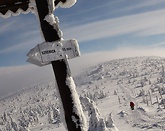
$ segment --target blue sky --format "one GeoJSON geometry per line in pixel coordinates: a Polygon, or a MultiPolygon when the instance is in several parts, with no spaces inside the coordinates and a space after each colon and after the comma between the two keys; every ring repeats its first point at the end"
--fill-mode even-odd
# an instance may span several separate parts
{"type": "MultiPolygon", "coordinates": [[[[64,39],[75,38],[79,41],[80,48],[82,55],[88,53],[95,52],[121,50],[127,48],[142,50],[154,49],[161,50],[165,49],[165,0],[100,0],[78,0],[76,4],[72,7],[68,9],[59,8],[55,10],[54,14],[59,17],[60,23],[60,27],[63,32],[64,39]]],[[[0,41],[1,45],[0,52],[0,67],[11,66],[24,65],[28,64],[26,61],[27,57],[26,55],[31,48],[43,41],[41,37],[40,31],[39,24],[35,15],[31,13],[25,15],[14,16],[6,19],[0,17],[0,41]]]]}

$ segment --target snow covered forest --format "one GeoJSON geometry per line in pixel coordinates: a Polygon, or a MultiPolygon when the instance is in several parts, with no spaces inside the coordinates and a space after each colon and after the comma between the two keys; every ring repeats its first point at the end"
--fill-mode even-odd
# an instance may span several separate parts
{"type": "MultiPolygon", "coordinates": [[[[84,68],[72,78],[70,71],[68,59],[74,58],[80,55],[79,46],[76,39],[64,39],[63,34],[59,26],[59,19],[52,14],[58,7],[63,8],[71,8],[78,0],[42,0],[33,0],[21,1],[1,0],[0,16],[6,18],[22,14],[33,13],[37,18],[39,25],[43,42],[37,45],[28,52],[28,57],[27,62],[40,66],[51,64],[56,78],[52,78],[35,84],[22,87],[12,85],[13,89],[20,89],[4,97],[0,96],[0,131],[55,131],[53,130],[63,131],[67,130],[72,131],[140,131],[142,130],[159,131],[165,130],[165,58],[157,57],[133,57],[121,59],[117,59],[98,64],[87,68],[84,68]]],[[[101,5],[100,1],[89,3],[87,0],[88,4],[82,2],[81,5],[77,5],[74,10],[70,10],[70,14],[63,13],[62,20],[68,23],[63,23],[65,30],[65,34],[74,34],[72,32],[81,30],[81,33],[73,36],[81,42],[100,43],[99,40],[111,41],[111,43],[118,39],[116,36],[132,38],[130,42],[143,39],[147,36],[155,36],[159,39],[158,35],[165,33],[159,30],[165,26],[156,21],[147,24],[151,20],[159,20],[164,12],[163,7],[161,7],[162,3],[153,2],[149,3],[139,3],[134,2],[127,5],[126,2],[108,2],[101,5]],[[107,26],[101,26],[111,23],[111,31],[107,30],[107,26]],[[102,8],[110,10],[108,13],[102,11],[102,8]],[[99,18],[98,15],[104,14],[104,17],[99,18]],[[134,32],[138,37],[131,36],[134,32]],[[90,16],[86,15],[90,11],[90,16]],[[88,8],[81,9],[83,6],[88,8]],[[96,13],[97,16],[91,17],[96,13]],[[77,19],[83,21],[74,21],[77,19]],[[97,35],[98,30],[100,36],[97,35]],[[157,7],[152,6],[157,4],[157,7]],[[89,26],[91,29],[89,32],[89,26]],[[131,5],[136,5],[135,7],[131,5]]],[[[24,44],[20,43],[23,35],[20,35],[21,40],[13,41],[12,49],[7,45],[3,46],[1,53],[11,55],[19,49],[23,49],[22,47],[26,42],[26,38],[24,44]]],[[[164,39],[152,43],[151,47],[160,46],[164,45],[164,39]]],[[[110,43],[109,49],[120,47],[124,41],[117,41],[113,47],[110,43]]],[[[2,22],[2,26],[4,30],[9,28],[13,23],[9,24],[2,22]]],[[[37,35],[36,29],[26,31],[26,34],[34,35],[28,32],[34,31],[37,35]]],[[[152,39],[150,39],[144,43],[147,44],[151,43],[152,39]]],[[[3,82],[12,83],[3,78],[3,82]]],[[[6,39],[2,39],[2,43],[5,43],[6,39]]],[[[18,32],[20,28],[15,28],[18,32]]],[[[86,47],[85,51],[89,52],[86,47]]],[[[0,66],[4,67],[5,63],[0,66]]],[[[33,76],[35,80],[38,78],[33,76]]],[[[28,44],[30,42],[28,37],[28,44]]],[[[15,60],[13,56],[12,61],[15,60]]]]}
{"type": "MultiPolygon", "coordinates": [[[[143,130],[152,131],[161,131],[165,130],[165,58],[157,57],[129,57],[131,58],[118,59],[109,61],[84,69],[80,73],[73,77],[75,81],[78,92],[88,124],[88,131],[139,131],[143,130]],[[131,110],[129,104],[132,100],[135,104],[135,110],[131,110]]],[[[55,84],[53,79],[46,83],[42,82],[33,86],[26,87],[21,91],[0,100],[0,131],[43,131],[47,130],[52,131],[56,130],[59,131],[64,131],[66,130],[62,122],[59,106],[57,93],[55,89],[56,84],[55,84]]]]}

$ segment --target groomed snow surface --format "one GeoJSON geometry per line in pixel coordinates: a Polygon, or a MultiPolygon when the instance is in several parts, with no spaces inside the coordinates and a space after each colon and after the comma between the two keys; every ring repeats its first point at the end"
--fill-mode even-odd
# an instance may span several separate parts
{"type": "MultiPolygon", "coordinates": [[[[73,77],[78,91],[85,116],[87,120],[89,131],[161,131],[165,131],[165,74],[164,70],[165,62],[165,58],[155,57],[135,57],[131,58],[119,59],[110,61],[84,69],[82,72],[73,77]],[[135,109],[131,111],[129,104],[132,100],[135,104],[135,109]]],[[[61,121],[57,94],[55,90],[55,84],[53,79],[46,82],[35,85],[37,86],[30,86],[26,88],[18,93],[4,99],[0,100],[0,130],[5,131],[66,131],[61,121]]]]}

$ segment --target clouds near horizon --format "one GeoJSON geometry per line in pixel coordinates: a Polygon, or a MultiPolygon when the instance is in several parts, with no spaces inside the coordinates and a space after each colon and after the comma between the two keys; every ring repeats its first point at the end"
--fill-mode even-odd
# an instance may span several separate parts
{"type": "MultiPolygon", "coordinates": [[[[16,66],[4,67],[0,67],[0,84],[1,82],[0,95],[1,97],[11,93],[14,92],[18,91],[21,89],[28,88],[37,84],[41,82],[44,82],[48,80],[52,80],[55,79],[51,65],[46,66],[42,67],[38,67],[33,65],[26,65],[22,66],[16,66]]],[[[85,54],[81,56],[74,59],[69,60],[69,65],[71,69],[72,75],[73,77],[82,71],[91,66],[96,66],[100,63],[106,62],[111,60],[125,58],[131,57],[146,56],[156,56],[165,57],[165,49],[159,48],[145,49],[141,48],[140,50],[135,48],[119,48],[117,49],[112,51],[100,52],[96,52],[85,54]]]]}

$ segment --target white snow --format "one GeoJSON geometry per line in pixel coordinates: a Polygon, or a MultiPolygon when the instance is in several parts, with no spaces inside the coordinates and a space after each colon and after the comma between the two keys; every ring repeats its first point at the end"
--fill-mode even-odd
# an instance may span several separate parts
{"type": "MultiPolygon", "coordinates": [[[[82,110],[82,107],[80,103],[79,97],[77,93],[75,84],[72,77],[68,76],[66,81],[66,85],[68,85],[68,88],[69,86],[71,91],[72,95],[71,93],[73,100],[72,99],[73,103],[73,110],[76,115],[79,116],[80,121],[79,119],[79,122],[81,123],[76,123],[79,128],[80,126],[82,131],[86,131],[87,129],[86,116],[85,118],[84,114],[82,110]]],[[[73,120],[71,121],[77,122],[78,120],[73,116],[72,115],[73,120]]]]}
{"type": "Polygon", "coordinates": [[[21,14],[22,13],[23,14],[27,14],[32,10],[29,8],[25,11],[21,9],[18,9],[14,14],[12,11],[8,10],[5,15],[4,15],[0,13],[0,17],[7,18],[9,18],[11,16],[17,16],[21,14]]]}
{"type": "MultiPolygon", "coordinates": [[[[66,0],[66,2],[65,3],[61,2],[59,2],[59,5],[58,3],[57,8],[60,7],[65,8],[69,8],[74,5],[77,1],[78,0],[66,0]]],[[[53,0],[55,1],[57,0],[53,0]]]]}
{"type": "Polygon", "coordinates": [[[51,13],[52,14],[49,14],[45,17],[44,21],[45,19],[49,24],[53,26],[53,28],[57,31],[60,38],[64,35],[63,34],[61,30],[59,28],[59,21],[58,17],[53,17],[55,16],[51,13]]]}
{"type": "MultiPolygon", "coordinates": [[[[4,16],[1,12],[0,14],[0,17],[7,18],[9,18],[11,16],[17,16],[21,14],[21,13],[26,14],[30,12],[35,13],[36,13],[36,4],[34,0],[30,0],[29,4],[29,8],[25,11],[21,9],[18,9],[16,13],[15,11],[15,13],[9,10],[7,11],[5,15],[4,16]]],[[[74,5],[77,1],[78,0],[66,0],[66,1],[65,3],[61,2],[58,3],[57,7],[55,7],[54,2],[57,0],[48,0],[49,7],[50,9],[50,11],[52,14],[55,9],[56,8],[60,7],[65,8],[69,8],[74,5]]]]}
{"type": "Polygon", "coordinates": [[[30,0],[29,4],[29,8],[25,11],[21,9],[18,9],[15,13],[9,10],[7,11],[5,15],[4,16],[1,12],[0,15],[0,17],[4,18],[8,18],[12,16],[17,16],[21,14],[21,13],[24,14],[28,14],[30,12],[34,13],[35,11],[34,12],[35,8],[36,5],[34,0],[30,0]]]}
{"type": "MultiPolygon", "coordinates": [[[[88,126],[90,125],[90,119],[99,121],[104,129],[111,131],[161,131],[165,130],[165,110],[163,105],[163,101],[165,98],[164,88],[165,79],[163,74],[164,70],[165,59],[158,57],[135,57],[133,58],[117,59],[98,64],[94,66],[84,69],[73,78],[75,82],[77,89],[79,95],[84,98],[88,97],[88,101],[94,101],[91,103],[85,102],[91,104],[90,109],[93,109],[92,115],[95,111],[95,119],[94,118],[90,113],[87,105],[82,104],[88,126]],[[135,104],[135,110],[131,110],[129,106],[129,101],[133,101],[135,104]]],[[[56,84],[54,83],[54,79],[50,79],[49,82],[42,82],[35,85],[30,86],[19,92],[11,96],[0,101],[0,128],[2,131],[6,129],[13,130],[12,128],[19,128],[23,130],[38,131],[43,131],[47,130],[52,131],[56,130],[59,131],[64,131],[66,130],[63,125],[59,119],[59,115],[57,111],[59,108],[59,101],[58,94],[55,88],[56,84]]],[[[71,84],[73,82],[69,76],[68,84],[71,84]]],[[[75,99],[78,97],[76,95],[75,99]]],[[[94,124],[99,124],[95,122],[94,124]]]]}
{"type": "Polygon", "coordinates": [[[45,20],[51,25],[56,24],[55,19],[53,14],[49,14],[45,17],[44,21],[45,20]]]}
{"type": "Polygon", "coordinates": [[[58,60],[65,59],[66,56],[68,60],[69,59],[70,59],[81,56],[80,55],[80,53],[79,46],[77,40],[73,39],[69,39],[71,40],[64,40],[52,42],[44,42],[40,44],[39,44],[29,51],[27,55],[29,57],[27,61],[27,62],[40,66],[44,66],[50,64],[52,60],[53,61],[58,60]]]}

